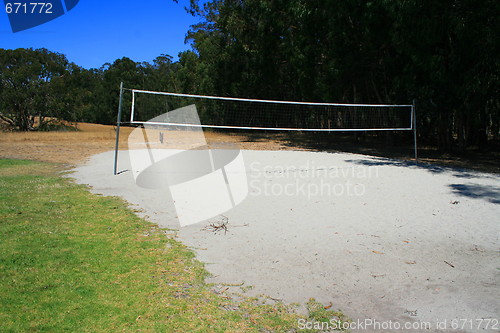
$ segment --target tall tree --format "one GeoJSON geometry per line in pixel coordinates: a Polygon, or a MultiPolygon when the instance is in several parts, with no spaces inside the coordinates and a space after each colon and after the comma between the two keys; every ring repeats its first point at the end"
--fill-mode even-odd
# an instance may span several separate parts
{"type": "Polygon", "coordinates": [[[205,72],[199,80],[213,94],[304,100],[377,103],[400,103],[418,99],[419,125],[423,139],[445,150],[457,148],[462,151],[470,144],[482,145],[489,139],[499,137],[499,38],[500,2],[492,0],[479,1],[469,0],[390,0],[378,1],[356,0],[293,0],[289,1],[277,0],[214,0],[201,4],[193,0],[191,11],[200,16],[202,22],[192,27],[188,35],[197,61],[196,68],[204,68],[205,72]]]}
{"type": "Polygon", "coordinates": [[[69,75],[69,63],[64,55],[43,49],[24,49],[8,50],[0,49],[0,115],[14,126],[24,131],[33,130],[36,115],[42,120],[47,116],[56,116],[61,113],[62,107],[58,102],[56,83],[59,78],[69,75]]]}

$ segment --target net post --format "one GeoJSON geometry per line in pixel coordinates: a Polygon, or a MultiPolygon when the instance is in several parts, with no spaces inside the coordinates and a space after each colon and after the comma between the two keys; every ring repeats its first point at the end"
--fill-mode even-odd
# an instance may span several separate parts
{"type": "Polygon", "coordinates": [[[123,90],[123,82],[121,82],[120,85],[120,93],[118,111],[117,119],[116,134],[115,148],[114,155],[114,175],[117,175],[118,152],[119,144],[119,138],[121,121],[122,111],[123,90]]]}
{"type": "Polygon", "coordinates": [[[411,118],[413,133],[414,149],[414,153],[415,163],[418,163],[417,144],[417,132],[416,113],[416,100],[414,99],[413,98],[411,112],[412,120],[411,118]]]}
{"type": "Polygon", "coordinates": [[[134,121],[135,107],[135,90],[132,90],[132,103],[131,108],[130,121],[132,122],[134,121]]]}

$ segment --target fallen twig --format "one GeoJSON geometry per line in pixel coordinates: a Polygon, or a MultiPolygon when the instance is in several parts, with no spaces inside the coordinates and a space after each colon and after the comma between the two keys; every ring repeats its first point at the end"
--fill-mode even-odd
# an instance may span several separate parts
{"type": "Polygon", "coordinates": [[[227,224],[228,226],[228,219],[226,216],[222,215],[222,221],[214,223],[212,223],[202,229],[203,230],[208,230],[213,232],[216,233],[222,230],[224,230],[224,234],[226,234],[228,231],[227,224]]]}
{"type": "Polygon", "coordinates": [[[454,268],[456,267],[452,264],[446,261],[444,261],[444,262],[453,268],[454,268]]]}

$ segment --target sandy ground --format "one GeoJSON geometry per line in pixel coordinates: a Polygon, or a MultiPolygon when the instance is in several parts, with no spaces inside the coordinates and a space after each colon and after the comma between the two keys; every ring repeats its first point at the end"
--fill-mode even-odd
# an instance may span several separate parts
{"type": "MultiPolygon", "coordinates": [[[[418,329],[412,331],[452,332],[499,331],[500,253],[498,237],[500,233],[500,180],[498,175],[429,166],[418,166],[393,160],[359,155],[288,151],[245,151],[243,155],[249,194],[242,203],[221,216],[179,229],[178,238],[192,248],[213,275],[209,282],[254,286],[247,291],[248,295],[264,294],[288,302],[305,302],[312,297],[333,309],[339,309],[355,321],[371,318],[382,323],[390,320],[402,323],[429,324],[431,329],[418,329]],[[228,232],[214,232],[208,225],[221,223],[227,220],[228,232]],[[462,329],[451,330],[457,322],[462,329]],[[483,330],[489,322],[489,330],[483,330]]],[[[87,163],[76,168],[72,175],[79,183],[90,184],[95,193],[121,196],[135,208],[142,210],[140,214],[164,227],[179,228],[171,193],[164,189],[152,190],[139,187],[135,184],[127,152],[120,151],[119,175],[112,176],[112,152],[101,153],[90,158],[87,163]]],[[[378,331],[370,326],[365,331],[378,331]]],[[[238,286],[232,290],[242,292],[238,286]]]]}

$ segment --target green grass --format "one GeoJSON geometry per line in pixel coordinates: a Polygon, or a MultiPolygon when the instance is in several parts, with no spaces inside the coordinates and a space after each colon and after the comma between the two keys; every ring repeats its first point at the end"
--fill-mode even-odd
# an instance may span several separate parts
{"type": "MultiPolygon", "coordinates": [[[[91,194],[86,188],[58,175],[57,166],[27,161],[0,160],[0,332],[44,331],[49,332],[73,331],[90,332],[139,331],[148,332],[296,332],[299,316],[293,313],[291,307],[280,303],[269,305],[264,298],[248,298],[237,302],[216,294],[211,286],[204,282],[207,272],[191,251],[173,238],[172,234],[138,217],[119,199],[91,194]]],[[[311,319],[328,317],[330,313],[319,311],[317,305],[311,319]]],[[[340,316],[332,312],[331,317],[340,316]]]]}

